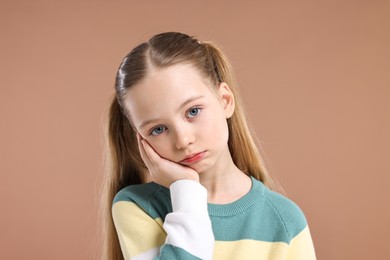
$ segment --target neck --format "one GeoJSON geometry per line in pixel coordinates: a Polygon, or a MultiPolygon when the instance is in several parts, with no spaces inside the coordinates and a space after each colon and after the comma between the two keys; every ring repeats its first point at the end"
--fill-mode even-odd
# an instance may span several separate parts
{"type": "Polygon", "coordinates": [[[246,194],[250,190],[251,186],[251,181],[248,175],[247,175],[237,168],[232,159],[228,151],[227,157],[223,161],[224,163],[217,165],[213,168],[212,172],[205,172],[200,175],[200,182],[208,191],[208,202],[216,204],[225,204],[233,202],[237,200],[246,194]]]}

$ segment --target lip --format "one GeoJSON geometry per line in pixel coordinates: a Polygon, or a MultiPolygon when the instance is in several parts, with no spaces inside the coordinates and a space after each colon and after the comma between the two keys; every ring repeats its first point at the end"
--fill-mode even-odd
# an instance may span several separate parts
{"type": "Polygon", "coordinates": [[[182,163],[187,163],[185,164],[195,163],[203,159],[205,155],[206,151],[201,152],[192,154],[191,154],[187,156],[186,157],[186,158],[179,162],[182,163]]]}

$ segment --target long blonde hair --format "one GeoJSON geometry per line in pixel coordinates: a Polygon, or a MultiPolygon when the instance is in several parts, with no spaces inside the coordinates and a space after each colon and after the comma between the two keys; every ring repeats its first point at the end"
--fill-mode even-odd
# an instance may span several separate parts
{"type": "Polygon", "coordinates": [[[268,174],[261,156],[249,130],[246,118],[240,98],[237,92],[237,87],[230,64],[225,56],[217,46],[210,42],[201,42],[191,36],[176,32],[168,32],[155,35],[147,42],[140,44],[127,54],[120,65],[116,76],[115,87],[116,93],[112,100],[108,114],[108,121],[106,131],[106,170],[103,182],[102,200],[103,242],[103,252],[102,259],[115,260],[123,259],[118,239],[112,219],[111,210],[113,200],[117,192],[126,186],[145,182],[144,174],[147,170],[140,156],[137,144],[136,133],[130,123],[128,114],[123,104],[123,99],[128,89],[142,80],[150,68],[162,68],[181,63],[188,63],[193,65],[205,78],[209,79],[213,86],[217,86],[221,82],[226,82],[234,94],[236,104],[233,116],[228,119],[229,136],[228,146],[234,162],[240,170],[262,182],[271,189],[277,190],[277,186],[268,174]]]}

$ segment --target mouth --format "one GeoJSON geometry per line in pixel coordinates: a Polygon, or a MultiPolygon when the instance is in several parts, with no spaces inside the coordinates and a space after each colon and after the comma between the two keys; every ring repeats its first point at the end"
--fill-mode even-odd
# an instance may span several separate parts
{"type": "Polygon", "coordinates": [[[181,160],[180,163],[186,164],[190,164],[195,163],[203,159],[206,153],[206,151],[201,152],[188,155],[185,159],[181,160]]]}

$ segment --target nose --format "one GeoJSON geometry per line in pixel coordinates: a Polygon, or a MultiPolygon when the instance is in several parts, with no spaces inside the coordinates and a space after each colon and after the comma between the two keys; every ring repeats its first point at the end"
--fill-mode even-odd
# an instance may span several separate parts
{"type": "Polygon", "coordinates": [[[189,126],[188,125],[186,126],[181,126],[179,130],[178,128],[176,131],[176,136],[175,145],[177,149],[184,149],[195,142],[195,137],[189,126]]]}

